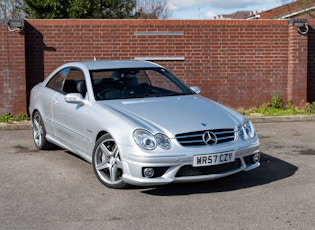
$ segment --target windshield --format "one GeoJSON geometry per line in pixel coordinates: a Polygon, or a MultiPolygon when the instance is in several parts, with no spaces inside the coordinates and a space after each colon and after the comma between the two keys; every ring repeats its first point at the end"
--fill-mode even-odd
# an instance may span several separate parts
{"type": "Polygon", "coordinates": [[[90,71],[92,80],[94,93],[96,100],[106,100],[118,99],[139,98],[152,97],[171,96],[193,94],[193,92],[171,73],[162,68],[142,69],[135,68],[131,69],[124,69],[102,70],[90,71]]]}

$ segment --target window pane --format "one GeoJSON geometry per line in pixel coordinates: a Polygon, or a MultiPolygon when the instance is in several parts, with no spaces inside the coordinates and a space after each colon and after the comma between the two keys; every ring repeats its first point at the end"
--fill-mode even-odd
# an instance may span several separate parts
{"type": "Polygon", "coordinates": [[[161,68],[144,69],[134,68],[129,69],[121,69],[105,70],[91,71],[94,93],[96,100],[126,99],[133,98],[155,97],[180,95],[193,93],[171,73],[161,68]]]}
{"type": "Polygon", "coordinates": [[[67,69],[64,69],[59,72],[48,82],[46,86],[53,89],[58,91],[62,91],[61,88],[62,90],[64,80],[69,70],[69,68],[65,68],[67,69]]]}
{"type": "Polygon", "coordinates": [[[81,93],[84,98],[86,91],[85,80],[83,72],[77,69],[71,69],[68,73],[63,85],[63,90],[62,90],[65,94],[72,93],[81,93]]]}

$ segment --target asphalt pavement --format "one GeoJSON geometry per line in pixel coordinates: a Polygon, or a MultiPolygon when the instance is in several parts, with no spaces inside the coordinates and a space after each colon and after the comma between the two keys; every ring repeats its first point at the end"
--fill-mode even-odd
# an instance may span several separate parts
{"type": "Polygon", "coordinates": [[[11,128],[1,129],[0,136],[1,147],[0,152],[0,229],[135,229],[269,229],[298,229],[315,230],[315,121],[305,120],[296,121],[255,121],[255,126],[260,137],[262,156],[260,167],[252,171],[244,172],[218,180],[200,183],[171,184],[166,186],[148,187],[132,187],[128,189],[118,190],[110,189],[104,186],[96,179],[91,165],[67,151],[60,149],[49,151],[38,151],[35,147],[32,140],[32,133],[28,125],[20,130],[11,128]]]}

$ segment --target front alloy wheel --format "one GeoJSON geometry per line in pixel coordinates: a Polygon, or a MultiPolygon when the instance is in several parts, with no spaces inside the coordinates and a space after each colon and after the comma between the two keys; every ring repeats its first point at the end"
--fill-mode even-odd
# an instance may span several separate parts
{"type": "Polygon", "coordinates": [[[122,177],[123,173],[123,167],[118,148],[113,138],[109,134],[105,134],[99,138],[95,146],[93,153],[93,158],[92,162],[94,171],[99,181],[108,187],[113,188],[121,188],[126,187],[127,184],[123,181],[122,177]]]}

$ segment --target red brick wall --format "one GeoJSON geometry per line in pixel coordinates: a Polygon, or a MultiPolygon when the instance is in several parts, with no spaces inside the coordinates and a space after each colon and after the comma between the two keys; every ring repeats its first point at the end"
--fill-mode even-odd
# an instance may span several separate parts
{"type": "Polygon", "coordinates": [[[314,102],[315,100],[315,28],[315,20],[309,20],[308,22],[309,26],[308,41],[308,53],[307,82],[307,100],[310,102],[314,102]]]}
{"type": "Polygon", "coordinates": [[[286,101],[291,99],[296,103],[307,100],[306,92],[307,82],[307,59],[308,37],[298,34],[295,28],[287,20],[162,20],[28,20],[25,24],[25,61],[27,88],[28,93],[32,86],[46,77],[51,71],[64,62],[98,59],[133,59],[137,57],[174,58],[178,60],[159,60],[155,62],[165,66],[189,85],[197,85],[201,87],[203,95],[232,107],[248,107],[261,104],[269,100],[277,91],[286,101]]]}
{"type": "Polygon", "coordinates": [[[306,102],[307,98],[307,51],[305,54],[305,50],[307,46],[301,48],[300,44],[307,44],[307,36],[297,34],[297,29],[293,27],[290,27],[289,32],[289,49],[288,72],[288,86],[287,99],[291,100],[296,103],[302,102],[306,102]]]}
{"type": "Polygon", "coordinates": [[[18,32],[9,31],[6,24],[1,21],[0,24],[0,116],[4,113],[20,114],[26,112],[26,101],[27,95],[26,91],[25,70],[25,60],[24,39],[24,35],[18,32]]]}

